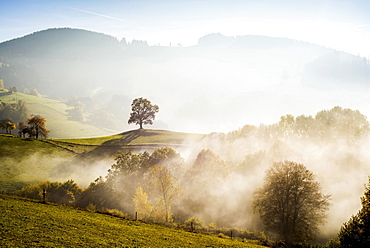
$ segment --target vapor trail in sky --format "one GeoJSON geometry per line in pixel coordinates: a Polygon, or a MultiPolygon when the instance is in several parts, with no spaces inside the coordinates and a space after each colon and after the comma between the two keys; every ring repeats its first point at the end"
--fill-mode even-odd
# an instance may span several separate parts
{"type": "Polygon", "coordinates": [[[82,12],[98,16],[107,18],[120,21],[123,22],[127,22],[127,20],[122,19],[106,15],[101,14],[88,11],[80,9],[75,8],[71,8],[71,9],[82,12]]]}

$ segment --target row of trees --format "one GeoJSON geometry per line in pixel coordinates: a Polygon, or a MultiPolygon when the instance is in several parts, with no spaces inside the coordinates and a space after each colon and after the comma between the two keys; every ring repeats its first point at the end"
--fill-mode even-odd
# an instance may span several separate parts
{"type": "Polygon", "coordinates": [[[345,109],[337,106],[329,110],[323,110],[317,113],[314,117],[302,115],[295,117],[292,115],[286,115],[281,117],[279,122],[269,125],[261,125],[258,127],[250,125],[247,125],[237,131],[233,131],[227,134],[227,139],[231,140],[252,135],[256,135],[262,139],[280,138],[283,139],[288,137],[291,138],[293,137],[301,139],[312,139],[313,141],[328,142],[334,142],[340,139],[346,139],[350,142],[355,142],[368,134],[370,127],[366,117],[357,110],[345,109]]]}
{"type": "MultiPolygon", "coordinates": [[[[123,211],[127,210],[122,202],[132,201],[132,207],[138,213],[139,219],[158,222],[173,222],[173,213],[172,209],[176,204],[181,205],[189,198],[185,189],[189,189],[189,185],[184,188],[184,181],[180,184],[178,178],[174,177],[175,165],[179,166],[183,160],[172,148],[162,148],[156,150],[151,154],[146,152],[138,154],[128,153],[118,155],[106,178],[100,177],[90,184],[88,188],[82,190],[72,179],[64,183],[47,182],[36,185],[31,185],[22,189],[19,193],[24,196],[40,199],[43,190],[47,191],[48,201],[66,204],[72,204],[82,207],[98,209],[119,209],[123,211]]],[[[292,161],[275,162],[266,172],[265,179],[263,186],[255,190],[252,205],[255,212],[259,214],[267,230],[277,234],[277,238],[283,240],[288,247],[295,247],[295,244],[301,244],[314,239],[319,227],[325,220],[329,205],[330,195],[323,194],[320,185],[315,179],[314,174],[303,165],[292,161]]],[[[365,194],[362,198],[362,209],[342,226],[337,239],[331,240],[327,246],[332,248],[357,247],[369,247],[370,243],[370,177],[366,189],[365,194]]],[[[201,159],[210,155],[210,151],[202,151],[201,159]]],[[[202,222],[198,217],[188,218],[197,222],[202,222]]],[[[189,177],[190,181],[195,178],[189,177]]]]}
{"type": "Polygon", "coordinates": [[[46,120],[40,116],[33,116],[30,118],[28,118],[27,125],[26,125],[22,122],[20,122],[18,127],[19,129],[19,136],[22,137],[27,137],[25,136],[36,138],[36,139],[43,138],[47,138],[50,131],[46,129],[46,120]]]}
{"type": "MultiPolygon", "coordinates": [[[[46,120],[40,116],[31,116],[33,117],[27,119],[27,125],[23,122],[19,122],[18,127],[18,135],[21,137],[29,137],[38,139],[39,138],[47,138],[50,131],[46,129],[46,120]]],[[[11,121],[6,119],[4,120],[0,120],[0,128],[8,134],[11,134],[13,130],[17,128],[16,124],[11,122],[11,121]]]]}
{"type": "Polygon", "coordinates": [[[30,118],[26,118],[29,116],[29,111],[26,103],[22,100],[18,100],[17,103],[8,103],[0,102],[0,128],[8,134],[11,134],[17,127],[18,122],[18,136],[23,137],[43,138],[47,138],[50,131],[46,129],[46,121],[43,117],[34,115],[33,114],[30,118]]]}
{"type": "MultiPolygon", "coordinates": [[[[110,168],[106,177],[100,177],[93,182],[83,192],[73,193],[73,204],[82,207],[88,207],[92,205],[98,209],[118,209],[126,213],[138,213],[139,218],[147,221],[162,222],[172,222],[175,215],[176,220],[184,221],[191,217],[188,212],[196,212],[205,207],[209,208],[216,207],[220,200],[215,195],[208,193],[228,176],[230,172],[228,164],[210,150],[203,150],[199,153],[194,162],[187,170],[184,166],[184,159],[173,149],[167,147],[156,149],[151,155],[147,152],[135,154],[130,152],[117,155],[115,162],[110,168]],[[200,199],[207,197],[210,201],[207,206],[202,206],[200,199]],[[186,212],[182,211],[182,206],[189,208],[186,212]]],[[[314,238],[319,226],[325,220],[325,213],[328,209],[329,195],[322,194],[319,183],[315,181],[314,175],[304,165],[289,161],[276,163],[267,171],[264,186],[256,190],[252,205],[254,210],[259,213],[267,229],[276,233],[289,245],[309,240],[314,238]]],[[[30,186],[22,190],[22,194],[26,195],[34,187],[30,186]]]]}

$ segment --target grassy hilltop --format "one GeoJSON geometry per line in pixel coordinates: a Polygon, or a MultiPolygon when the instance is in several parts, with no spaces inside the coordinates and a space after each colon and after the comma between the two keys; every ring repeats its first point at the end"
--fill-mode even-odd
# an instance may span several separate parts
{"type": "Polygon", "coordinates": [[[5,195],[0,195],[0,208],[4,210],[0,212],[0,246],[3,247],[74,247],[78,246],[85,247],[198,247],[247,247],[254,248],[263,247],[252,243],[253,241],[242,242],[238,240],[227,238],[220,238],[215,236],[199,234],[152,224],[147,224],[135,221],[126,220],[121,218],[85,211],[64,206],[52,204],[43,204],[34,200],[26,199],[5,195]]]}
{"type": "MultiPolygon", "coordinates": [[[[191,134],[161,130],[133,130],[114,135],[109,131],[100,128],[84,122],[71,120],[68,115],[68,111],[73,107],[67,105],[66,102],[19,93],[12,93],[8,90],[0,89],[0,102],[8,103],[16,103],[19,99],[25,102],[30,115],[40,115],[46,119],[46,127],[50,132],[50,139],[44,140],[40,140],[19,138],[13,135],[0,134],[0,157],[2,161],[0,165],[0,169],[3,173],[0,174],[0,191],[14,191],[28,184],[50,180],[51,171],[60,165],[68,163],[72,166],[83,163],[87,165],[93,160],[97,159],[113,159],[116,154],[120,152],[139,150],[137,151],[146,150],[151,151],[157,148],[169,146],[175,149],[181,147],[185,147],[195,141],[201,139],[204,135],[191,134]],[[90,137],[88,138],[77,138],[79,137],[90,137]]],[[[18,131],[14,129],[13,134],[18,131]]]]}

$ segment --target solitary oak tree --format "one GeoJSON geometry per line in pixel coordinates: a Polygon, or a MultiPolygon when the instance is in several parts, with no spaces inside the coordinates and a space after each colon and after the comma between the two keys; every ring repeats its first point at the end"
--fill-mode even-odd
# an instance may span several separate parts
{"type": "Polygon", "coordinates": [[[253,205],[254,210],[259,213],[261,218],[267,229],[276,233],[284,240],[289,247],[296,243],[314,239],[315,235],[318,230],[319,224],[322,224],[326,216],[325,213],[329,206],[329,195],[323,195],[321,192],[321,187],[319,183],[314,180],[314,174],[303,165],[295,162],[287,161],[272,164],[274,165],[267,170],[265,180],[263,187],[256,190],[253,205]]]}
{"type": "Polygon", "coordinates": [[[128,121],[128,124],[135,123],[136,125],[138,124],[140,125],[140,129],[143,129],[143,124],[148,124],[152,125],[155,118],[155,114],[159,111],[159,107],[156,105],[152,105],[150,101],[144,98],[138,98],[132,101],[134,102],[131,104],[132,110],[131,114],[130,112],[130,117],[128,121]]]}

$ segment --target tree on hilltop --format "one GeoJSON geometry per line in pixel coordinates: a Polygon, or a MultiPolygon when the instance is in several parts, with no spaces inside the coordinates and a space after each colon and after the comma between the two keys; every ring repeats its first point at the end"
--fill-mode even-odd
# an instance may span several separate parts
{"type": "Polygon", "coordinates": [[[135,123],[136,125],[140,125],[140,129],[143,129],[143,124],[148,124],[152,125],[155,118],[155,114],[159,111],[159,107],[156,105],[152,105],[150,101],[144,98],[138,98],[132,101],[134,102],[131,104],[132,110],[131,114],[130,112],[130,117],[128,121],[128,124],[135,123]]]}
{"type": "Polygon", "coordinates": [[[260,216],[267,229],[274,232],[287,243],[288,247],[292,247],[293,244],[309,240],[313,240],[320,224],[322,224],[326,216],[325,213],[329,206],[329,201],[330,196],[321,194],[321,185],[314,180],[314,174],[307,169],[304,165],[289,161],[275,163],[266,173],[265,182],[262,188],[256,189],[254,198],[253,207],[260,216]]]}

